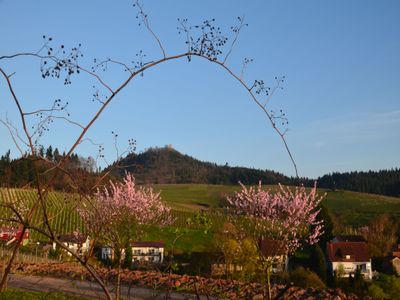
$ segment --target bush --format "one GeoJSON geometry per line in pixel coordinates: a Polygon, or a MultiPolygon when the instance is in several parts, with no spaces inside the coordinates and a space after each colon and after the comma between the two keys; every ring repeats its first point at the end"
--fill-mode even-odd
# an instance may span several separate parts
{"type": "Polygon", "coordinates": [[[55,249],[50,249],[48,253],[48,258],[51,259],[58,259],[60,258],[62,254],[60,250],[59,249],[53,250],[55,249]]]}
{"type": "Polygon", "coordinates": [[[390,286],[388,290],[390,295],[391,299],[396,300],[400,300],[400,278],[398,277],[392,276],[390,282],[390,286]]]}
{"type": "Polygon", "coordinates": [[[375,299],[385,299],[400,300],[400,277],[385,275],[387,274],[380,274],[378,279],[368,287],[369,295],[375,299]]]}
{"type": "Polygon", "coordinates": [[[368,292],[371,297],[378,300],[385,299],[389,298],[388,297],[388,296],[383,290],[380,286],[374,283],[368,287],[368,292]]]}
{"type": "Polygon", "coordinates": [[[325,288],[325,284],[323,282],[318,276],[317,274],[309,270],[302,267],[298,267],[298,268],[291,272],[289,276],[290,280],[294,285],[306,288],[312,287],[313,288],[325,288]]]}

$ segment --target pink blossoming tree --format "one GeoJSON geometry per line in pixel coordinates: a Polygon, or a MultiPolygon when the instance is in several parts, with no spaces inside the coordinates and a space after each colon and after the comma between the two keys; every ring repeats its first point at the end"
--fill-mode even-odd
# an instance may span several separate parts
{"type": "Polygon", "coordinates": [[[110,182],[110,188],[98,189],[93,200],[85,207],[78,209],[79,213],[85,223],[87,231],[95,241],[99,241],[104,244],[110,246],[117,255],[117,268],[116,299],[120,298],[120,271],[122,263],[122,258],[120,254],[123,253],[123,249],[133,241],[140,239],[143,226],[155,225],[160,226],[164,226],[172,223],[173,219],[170,213],[170,209],[161,201],[160,194],[155,192],[150,188],[135,186],[135,180],[132,174],[127,173],[124,177],[123,182],[117,183],[110,182]]]}
{"type": "Polygon", "coordinates": [[[268,298],[272,298],[270,279],[274,265],[282,262],[282,257],[293,253],[301,247],[304,243],[311,244],[315,244],[318,240],[319,236],[323,233],[323,226],[322,221],[317,221],[317,216],[320,210],[318,206],[324,196],[319,197],[316,190],[316,186],[308,193],[303,186],[293,189],[280,185],[278,191],[273,193],[269,190],[264,190],[260,182],[258,187],[252,187],[248,188],[241,184],[242,190],[227,199],[231,207],[230,210],[234,215],[233,222],[252,239],[259,252],[261,262],[267,278],[268,298]]]}

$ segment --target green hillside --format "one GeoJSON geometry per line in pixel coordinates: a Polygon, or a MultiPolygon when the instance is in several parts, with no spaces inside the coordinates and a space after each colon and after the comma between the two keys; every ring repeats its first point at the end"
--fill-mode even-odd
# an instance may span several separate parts
{"type": "Polygon", "coordinates": [[[395,217],[400,218],[400,198],[355,192],[339,190],[334,191],[326,191],[327,195],[323,202],[330,212],[336,215],[339,221],[345,226],[350,226],[357,227],[365,225],[371,220],[378,215],[387,213],[395,217]]]}
{"type": "MultiPolygon", "coordinates": [[[[391,197],[378,195],[339,190],[335,191],[320,189],[319,194],[327,194],[322,203],[327,207],[331,214],[335,215],[343,226],[351,226],[356,227],[365,225],[376,216],[380,214],[387,213],[400,218],[400,198],[391,197]]],[[[220,200],[227,195],[232,194],[241,188],[239,186],[217,185],[184,184],[182,185],[155,185],[154,188],[161,191],[162,198],[171,205],[174,209],[186,211],[196,209],[198,210],[218,207],[220,200]]],[[[266,186],[271,189],[276,190],[278,186],[266,186]]]]}
{"type": "MultiPolygon", "coordinates": [[[[167,202],[173,210],[176,220],[174,225],[163,230],[149,229],[146,238],[165,240],[169,244],[174,238],[174,231],[176,227],[186,227],[186,219],[194,215],[196,211],[207,210],[212,211],[218,207],[224,198],[240,188],[240,186],[195,184],[173,184],[169,185],[153,185],[155,190],[160,191],[162,199],[167,202]]],[[[323,203],[342,226],[355,227],[365,225],[378,214],[387,213],[400,218],[400,199],[391,197],[346,191],[332,191],[320,190],[319,194],[328,193],[323,203]]],[[[83,231],[83,225],[75,209],[78,202],[82,200],[72,194],[66,194],[52,191],[49,195],[49,215],[52,219],[52,223],[58,234],[66,234],[78,229],[83,231]]],[[[178,242],[177,247],[185,251],[203,250],[212,238],[212,233],[204,237],[200,228],[191,227],[192,233],[178,242]]],[[[0,201],[7,202],[13,199],[18,199],[31,204],[36,196],[36,191],[25,189],[0,189],[0,201]]],[[[40,212],[34,215],[34,222],[40,225],[40,212]]],[[[42,238],[34,232],[31,236],[34,241],[42,238]]],[[[214,222],[216,227],[220,226],[221,220],[216,218],[214,222]]],[[[266,186],[274,190],[278,186],[266,186]]],[[[4,214],[4,208],[0,212],[4,214]]]]}

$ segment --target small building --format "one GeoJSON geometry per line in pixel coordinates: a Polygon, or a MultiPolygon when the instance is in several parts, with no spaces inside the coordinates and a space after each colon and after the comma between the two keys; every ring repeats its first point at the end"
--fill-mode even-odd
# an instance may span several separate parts
{"type": "Polygon", "coordinates": [[[106,261],[107,260],[113,260],[114,258],[114,249],[110,246],[106,245],[101,247],[101,259],[106,261]]]}
{"type": "Polygon", "coordinates": [[[355,236],[347,235],[334,237],[334,239],[327,243],[327,248],[328,268],[332,273],[336,273],[338,276],[347,277],[356,273],[357,269],[360,269],[361,273],[365,279],[372,279],[372,272],[371,259],[368,253],[368,245],[366,240],[361,236],[355,236]]]}
{"type": "Polygon", "coordinates": [[[284,272],[288,271],[288,265],[289,261],[285,245],[283,241],[270,239],[261,239],[259,245],[260,251],[265,258],[272,260],[272,272],[276,274],[277,273],[284,272]]]}
{"type": "MultiPolygon", "coordinates": [[[[89,251],[90,244],[90,240],[88,235],[78,234],[68,234],[64,235],[59,235],[58,240],[64,244],[64,246],[76,253],[80,255],[81,255],[89,251]]],[[[55,251],[56,247],[56,243],[53,242],[53,248],[55,251]]],[[[68,252],[67,253],[70,257],[72,254],[68,252]]]]}
{"type": "Polygon", "coordinates": [[[396,246],[391,253],[391,263],[393,267],[393,270],[398,274],[396,275],[400,275],[400,244],[397,244],[396,246]]]}
{"type": "MultiPolygon", "coordinates": [[[[137,262],[144,261],[158,263],[162,263],[164,259],[164,248],[165,244],[161,241],[140,241],[131,243],[132,251],[132,262],[137,262]]],[[[109,245],[101,246],[101,260],[110,260],[114,259],[115,252],[113,248],[109,245]]],[[[126,257],[125,256],[125,249],[122,249],[122,258],[126,257]]]]}
{"type": "Polygon", "coordinates": [[[392,257],[399,257],[400,259],[400,244],[398,244],[393,248],[392,253],[392,257]]]}
{"type": "Polygon", "coordinates": [[[395,274],[400,275],[400,259],[399,257],[395,257],[391,259],[391,263],[393,267],[393,270],[397,273],[395,274]]]}
{"type": "Polygon", "coordinates": [[[145,261],[157,263],[162,263],[164,259],[164,249],[165,245],[164,242],[160,241],[139,241],[131,243],[132,249],[132,260],[135,261],[145,261]]]}
{"type": "MultiPolygon", "coordinates": [[[[0,227],[0,241],[8,245],[12,244],[20,238],[22,234],[22,230],[21,228],[13,227],[0,227]]],[[[27,245],[29,241],[29,231],[30,230],[26,229],[22,239],[22,245],[27,245]]]]}

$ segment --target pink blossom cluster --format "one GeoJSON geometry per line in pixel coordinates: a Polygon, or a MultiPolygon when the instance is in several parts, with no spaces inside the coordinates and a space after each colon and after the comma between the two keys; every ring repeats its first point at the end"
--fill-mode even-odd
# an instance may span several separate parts
{"type": "Polygon", "coordinates": [[[172,223],[173,219],[169,209],[161,200],[160,193],[156,193],[150,188],[135,186],[135,180],[132,174],[127,173],[122,182],[114,183],[110,181],[110,188],[98,189],[94,198],[89,205],[80,208],[78,211],[90,233],[94,233],[107,232],[111,235],[117,235],[117,232],[113,232],[119,227],[128,225],[136,228],[142,225],[150,225],[155,224],[159,226],[164,226],[172,223]],[[128,222],[130,224],[122,224],[128,222]]]}
{"type": "Polygon", "coordinates": [[[262,189],[261,181],[258,186],[248,188],[241,183],[242,190],[238,192],[232,197],[227,198],[232,210],[244,228],[257,239],[267,239],[281,241],[284,248],[283,250],[288,254],[295,252],[304,243],[315,244],[318,240],[320,235],[323,234],[323,222],[318,220],[317,216],[320,210],[318,206],[324,196],[318,197],[316,190],[316,184],[308,194],[304,186],[298,187],[294,189],[280,185],[278,191],[273,193],[269,190],[262,189]]]}

